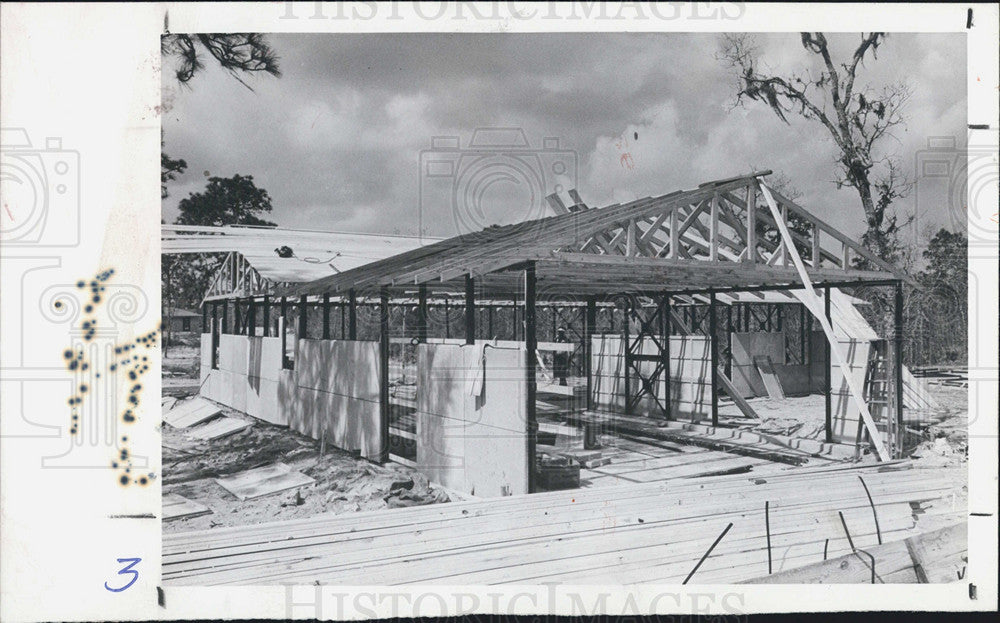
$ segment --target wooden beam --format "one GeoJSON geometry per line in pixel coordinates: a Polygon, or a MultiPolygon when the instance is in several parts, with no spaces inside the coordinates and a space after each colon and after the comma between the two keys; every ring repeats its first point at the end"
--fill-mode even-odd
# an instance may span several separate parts
{"type": "Polygon", "coordinates": [[[791,237],[786,226],[780,219],[778,208],[767,187],[762,184],[761,188],[762,194],[778,224],[780,234],[784,238],[796,268],[800,275],[804,287],[801,299],[810,309],[814,316],[818,316],[829,343],[835,351],[837,360],[852,395],[858,405],[860,414],[871,435],[872,441],[880,460],[885,461],[890,458],[864,397],[863,391],[859,388],[845,357],[840,351],[836,336],[829,320],[818,311],[817,307],[816,294],[800,257],[792,242],[791,237]]]}

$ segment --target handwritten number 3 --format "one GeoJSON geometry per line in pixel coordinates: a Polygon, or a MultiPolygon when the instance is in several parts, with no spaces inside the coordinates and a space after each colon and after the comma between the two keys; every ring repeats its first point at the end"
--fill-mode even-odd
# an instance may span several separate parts
{"type": "Polygon", "coordinates": [[[118,575],[132,574],[132,578],[124,585],[118,588],[111,588],[106,581],[103,586],[109,591],[114,592],[121,592],[129,588],[138,578],[138,572],[132,568],[142,560],[139,558],[118,558],[116,562],[123,563],[130,563],[118,571],[118,575]]]}

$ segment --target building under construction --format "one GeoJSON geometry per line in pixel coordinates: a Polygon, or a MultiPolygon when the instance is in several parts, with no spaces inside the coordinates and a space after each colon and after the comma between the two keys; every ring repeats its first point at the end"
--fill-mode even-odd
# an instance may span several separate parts
{"type": "MultiPolygon", "coordinates": [[[[231,528],[165,538],[164,579],[189,584],[313,581],[384,584],[435,581],[472,584],[506,581],[629,582],[746,581],[853,555],[854,581],[874,581],[878,549],[917,537],[914,504],[937,500],[953,488],[954,478],[903,469],[913,430],[935,401],[902,363],[902,273],[829,224],[769,187],[764,171],[592,210],[575,191],[547,197],[554,216],[443,239],[165,226],[164,252],[230,251],[202,305],[200,396],[379,463],[400,462],[460,496],[461,502],[393,511],[360,516],[282,522],[249,531],[231,528]],[[761,420],[754,397],[794,404],[815,428],[756,434],[740,424],[761,420]],[[877,322],[865,316],[863,294],[894,302],[895,315],[877,322]],[[826,463],[790,469],[818,456],[826,463]],[[860,547],[876,552],[869,565],[860,547]]],[[[910,559],[879,571],[879,581],[943,581],[925,576],[933,561],[910,559]]],[[[807,572],[787,581],[817,581],[807,572]]]]}

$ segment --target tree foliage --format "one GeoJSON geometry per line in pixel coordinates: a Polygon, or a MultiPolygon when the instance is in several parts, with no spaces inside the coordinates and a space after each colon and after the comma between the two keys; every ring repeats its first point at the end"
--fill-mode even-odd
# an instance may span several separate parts
{"type": "Polygon", "coordinates": [[[192,193],[178,204],[180,214],[176,221],[177,224],[210,226],[241,225],[274,226],[275,223],[262,219],[261,215],[271,212],[272,208],[271,199],[267,191],[256,186],[251,175],[244,176],[238,174],[230,178],[210,177],[206,189],[202,192],[192,193]]]}
{"type": "Polygon", "coordinates": [[[182,84],[187,84],[194,76],[205,68],[202,52],[207,52],[213,58],[235,79],[249,89],[254,90],[242,79],[241,74],[263,72],[278,77],[280,73],[278,56],[268,43],[264,35],[257,33],[208,33],[204,34],[168,34],[161,37],[161,54],[165,57],[173,57],[179,62],[175,73],[176,79],[182,84]]]}
{"type": "Polygon", "coordinates": [[[855,82],[866,58],[875,59],[878,48],[884,43],[886,34],[862,33],[860,42],[846,62],[835,62],[824,33],[801,33],[802,47],[817,60],[821,68],[817,76],[809,71],[779,74],[764,69],[756,43],[750,35],[726,35],[723,40],[721,58],[735,69],[738,82],[737,105],[750,101],[763,103],[781,120],[788,124],[788,115],[793,114],[820,124],[834,140],[839,150],[837,186],[854,188],[858,194],[864,211],[867,227],[861,241],[877,255],[892,262],[901,253],[897,233],[905,225],[890,208],[895,200],[904,197],[910,186],[897,159],[886,152],[883,145],[892,135],[892,130],[904,122],[902,112],[911,92],[902,82],[877,89],[869,86],[857,88],[855,82]]]}

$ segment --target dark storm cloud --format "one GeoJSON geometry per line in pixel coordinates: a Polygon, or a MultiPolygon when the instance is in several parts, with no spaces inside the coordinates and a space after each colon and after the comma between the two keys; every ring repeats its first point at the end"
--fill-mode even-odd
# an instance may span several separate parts
{"type": "MultiPolygon", "coordinates": [[[[817,125],[793,118],[788,126],[759,105],[733,109],[733,79],[716,57],[718,36],[697,34],[272,35],[272,44],[281,56],[282,78],[252,78],[253,93],[213,66],[192,82],[191,89],[178,88],[164,71],[166,152],[189,161],[189,171],[171,186],[171,197],[164,202],[165,219],[173,220],[179,199],[204,187],[204,175],[251,174],[274,198],[273,220],[286,227],[415,233],[420,218],[421,156],[435,136],[456,135],[465,146],[477,127],[521,127],[533,147],[541,147],[543,137],[558,137],[560,147],[575,152],[576,176],[569,181],[592,206],[694,186],[701,182],[766,167],[789,175],[808,207],[855,233],[861,228],[861,211],[853,191],[834,189],[834,146],[817,125]],[[633,168],[623,167],[622,153],[629,153],[633,168]]],[[[858,81],[879,84],[903,78],[914,88],[906,127],[892,147],[908,167],[929,136],[955,135],[961,145],[965,135],[965,40],[958,35],[892,35],[858,81]]],[[[806,58],[797,35],[760,37],[762,50],[772,64],[784,68],[803,64],[806,58]]],[[[504,206],[525,189],[492,186],[486,222],[505,222],[518,209],[504,206]]],[[[430,233],[448,233],[455,223],[436,199],[430,233]]],[[[848,54],[858,35],[834,36],[837,53],[848,54]]]]}

